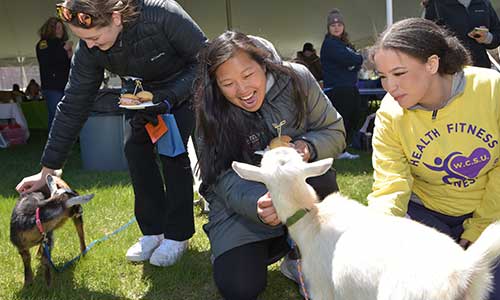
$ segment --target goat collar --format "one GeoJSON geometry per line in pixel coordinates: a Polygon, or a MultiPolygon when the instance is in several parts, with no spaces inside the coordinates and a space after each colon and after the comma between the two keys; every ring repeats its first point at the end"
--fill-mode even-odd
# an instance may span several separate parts
{"type": "Polygon", "coordinates": [[[309,212],[309,209],[300,209],[291,216],[292,217],[287,218],[286,222],[285,223],[286,226],[289,227],[293,225],[303,217],[309,212]]]}
{"type": "Polygon", "coordinates": [[[40,209],[38,206],[36,209],[36,215],[35,213],[36,219],[36,225],[38,229],[42,235],[45,235],[45,232],[42,223],[40,219],[40,209]]]}

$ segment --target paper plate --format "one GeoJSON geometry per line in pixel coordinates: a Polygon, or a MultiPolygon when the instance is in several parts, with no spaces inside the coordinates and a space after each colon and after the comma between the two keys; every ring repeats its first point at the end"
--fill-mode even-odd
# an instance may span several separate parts
{"type": "Polygon", "coordinates": [[[119,107],[127,109],[136,110],[144,109],[144,108],[157,105],[150,101],[142,103],[139,105],[119,105],[119,107]]]}

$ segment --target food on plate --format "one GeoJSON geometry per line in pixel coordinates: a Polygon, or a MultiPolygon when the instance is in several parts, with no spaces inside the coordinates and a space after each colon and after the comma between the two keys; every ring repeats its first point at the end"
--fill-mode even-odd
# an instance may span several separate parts
{"type": "Polygon", "coordinates": [[[269,145],[269,148],[272,149],[279,147],[289,147],[292,140],[292,139],[290,136],[286,135],[282,135],[272,139],[269,145]]]}
{"type": "Polygon", "coordinates": [[[147,91],[142,91],[136,94],[136,95],[139,99],[139,101],[144,102],[152,101],[153,99],[153,94],[151,92],[147,91]]]}
{"type": "Polygon", "coordinates": [[[147,102],[151,102],[153,99],[153,94],[150,92],[146,91],[142,91],[136,94],[128,93],[126,93],[121,95],[120,99],[119,104],[125,106],[133,106],[140,105],[147,102]]]}
{"type": "Polygon", "coordinates": [[[128,106],[132,106],[141,104],[141,102],[137,96],[130,93],[126,93],[122,95],[121,95],[119,103],[121,105],[128,106]]]}

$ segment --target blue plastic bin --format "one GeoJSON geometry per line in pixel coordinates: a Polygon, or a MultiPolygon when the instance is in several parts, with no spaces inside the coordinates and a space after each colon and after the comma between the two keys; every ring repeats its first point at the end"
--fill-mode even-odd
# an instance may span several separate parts
{"type": "Polygon", "coordinates": [[[126,130],[129,130],[129,124],[125,122],[125,118],[123,114],[111,114],[93,114],[90,116],[80,132],[80,144],[83,169],[88,170],[110,171],[127,170],[127,164],[124,152],[124,139],[126,130]]]}
{"type": "Polygon", "coordinates": [[[127,164],[124,152],[124,140],[127,130],[130,130],[130,125],[125,121],[124,112],[118,106],[118,100],[120,93],[120,89],[101,89],[98,93],[92,108],[92,112],[83,127],[80,133],[80,144],[83,169],[90,170],[110,171],[123,170],[127,170],[127,164]]]}

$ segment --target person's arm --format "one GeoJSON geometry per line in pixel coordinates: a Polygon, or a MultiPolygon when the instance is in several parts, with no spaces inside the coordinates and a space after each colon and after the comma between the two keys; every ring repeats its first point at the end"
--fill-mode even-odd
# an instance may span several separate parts
{"type": "MultiPolygon", "coordinates": [[[[405,156],[398,136],[393,126],[391,115],[380,108],[376,115],[375,125],[373,139],[373,146],[372,163],[374,170],[374,181],[372,191],[368,196],[369,207],[379,212],[390,215],[403,216],[406,214],[413,184],[413,178],[410,172],[410,167],[405,156]]],[[[393,101],[394,100],[385,98],[387,100],[393,101]]]]}
{"type": "Polygon", "coordinates": [[[195,78],[198,64],[197,57],[198,52],[204,45],[206,41],[206,37],[200,28],[184,10],[179,5],[172,1],[165,1],[165,5],[162,11],[162,21],[163,31],[169,41],[173,46],[180,57],[175,59],[182,59],[185,64],[183,70],[176,75],[175,79],[166,83],[162,88],[155,91],[153,102],[159,102],[168,99],[169,103],[174,106],[179,103],[187,99],[192,93],[192,85],[195,78]]]}
{"type": "Polygon", "coordinates": [[[40,172],[28,177],[23,178],[20,183],[16,186],[15,190],[21,194],[31,193],[32,192],[41,190],[45,186],[46,182],[46,178],[48,174],[52,175],[56,175],[56,170],[44,167],[43,166],[40,172]]]}
{"type": "Polygon", "coordinates": [[[493,49],[499,46],[500,44],[500,22],[497,14],[495,10],[489,1],[485,1],[486,5],[488,6],[489,18],[489,27],[488,29],[489,31],[485,41],[484,44],[487,49],[493,49]]]}
{"type": "Polygon", "coordinates": [[[362,55],[353,50],[348,47],[342,42],[334,38],[330,38],[326,40],[326,52],[322,55],[326,55],[325,59],[330,61],[335,64],[345,67],[346,69],[354,67],[358,68],[362,65],[363,59],[362,55]]]}
{"type": "Polygon", "coordinates": [[[312,160],[330,157],[335,157],[343,151],[345,147],[345,131],[342,118],[336,110],[323,92],[315,79],[308,69],[304,66],[299,64],[294,64],[293,67],[299,76],[303,83],[307,97],[306,102],[306,112],[305,117],[307,132],[300,136],[294,138],[294,140],[303,140],[309,143],[312,147],[312,160]]]}
{"type": "Polygon", "coordinates": [[[497,166],[488,173],[488,181],[481,204],[473,213],[473,217],[468,219],[463,223],[464,231],[461,237],[463,239],[473,242],[477,239],[484,229],[493,222],[500,219],[500,166],[497,166]]]}
{"type": "Polygon", "coordinates": [[[42,166],[52,169],[61,169],[69,154],[71,148],[89,115],[99,88],[104,76],[104,69],[98,65],[93,55],[83,42],[84,41],[80,41],[74,56],[69,77],[69,82],[65,90],[65,94],[58,106],[47,143],[44,150],[41,161],[42,166]]]}
{"type": "MultiPolygon", "coordinates": [[[[484,194],[480,205],[473,213],[472,218],[468,219],[463,223],[464,231],[461,238],[471,242],[474,242],[479,236],[485,228],[493,222],[500,219],[500,165],[497,165],[487,173],[487,181],[484,194]]],[[[491,111],[495,112],[492,117],[496,119],[498,124],[498,128],[500,128],[500,105],[497,100],[500,93],[500,80],[495,81],[495,92],[492,96],[492,106],[491,111]]]]}
{"type": "Polygon", "coordinates": [[[16,186],[16,190],[20,193],[29,193],[40,189],[45,183],[46,174],[54,174],[56,169],[61,169],[65,162],[69,154],[70,150],[90,112],[91,108],[100,85],[102,81],[104,72],[103,68],[98,66],[88,49],[81,40],[74,56],[70,73],[69,83],[66,88],[65,95],[57,107],[57,110],[41,160],[42,169],[39,173],[26,177],[16,186]]]}

